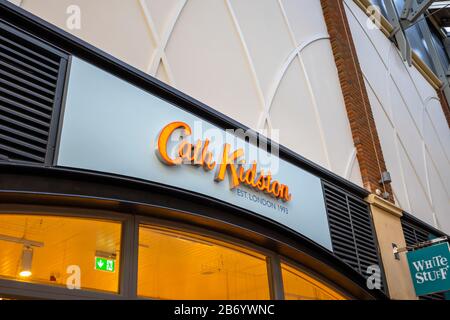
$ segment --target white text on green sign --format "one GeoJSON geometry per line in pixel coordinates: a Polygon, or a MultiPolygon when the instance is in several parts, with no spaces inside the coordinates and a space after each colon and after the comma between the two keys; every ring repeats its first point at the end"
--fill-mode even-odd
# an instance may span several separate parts
{"type": "Polygon", "coordinates": [[[412,279],[417,296],[420,296],[450,290],[450,277],[449,270],[450,254],[449,245],[445,243],[440,244],[413,251],[407,253],[407,257],[412,279]]]}
{"type": "Polygon", "coordinates": [[[109,272],[114,272],[115,270],[115,260],[111,259],[104,258],[100,257],[95,257],[95,270],[97,270],[109,272]]]}

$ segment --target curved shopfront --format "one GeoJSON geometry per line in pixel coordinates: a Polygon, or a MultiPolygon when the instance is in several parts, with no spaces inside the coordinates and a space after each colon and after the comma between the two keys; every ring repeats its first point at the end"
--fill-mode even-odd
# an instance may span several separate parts
{"type": "Polygon", "coordinates": [[[366,286],[367,267],[381,265],[368,206],[363,200],[368,192],[255,133],[208,107],[24,12],[2,3],[0,7],[1,50],[0,75],[2,85],[0,100],[0,298],[82,298],[105,299],[129,298],[180,299],[374,299],[386,297],[382,290],[371,290],[366,286]]]}

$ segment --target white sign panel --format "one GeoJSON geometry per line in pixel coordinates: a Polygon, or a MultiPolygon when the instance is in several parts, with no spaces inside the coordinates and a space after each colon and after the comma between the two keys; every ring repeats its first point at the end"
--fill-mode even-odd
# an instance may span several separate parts
{"type": "Polygon", "coordinates": [[[127,176],[156,182],[199,193],[251,211],[284,225],[309,238],[331,250],[331,240],[320,179],[313,175],[246,141],[234,132],[228,132],[108,73],[77,58],[73,58],[71,68],[57,161],[58,166],[85,169],[127,176]],[[184,161],[179,166],[169,162],[188,159],[190,154],[195,159],[202,159],[198,164],[184,161]],[[231,159],[234,153],[236,157],[235,165],[226,166],[222,160],[225,155],[231,159]],[[175,122],[185,127],[163,130],[175,122]],[[164,132],[168,133],[167,140],[162,139],[164,132]],[[167,157],[166,162],[161,152],[167,157]],[[220,176],[220,169],[225,175],[220,176]]]}

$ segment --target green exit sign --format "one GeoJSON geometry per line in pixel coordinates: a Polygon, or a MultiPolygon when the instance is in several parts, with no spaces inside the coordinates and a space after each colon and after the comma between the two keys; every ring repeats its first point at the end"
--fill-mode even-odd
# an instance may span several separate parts
{"type": "Polygon", "coordinates": [[[95,270],[97,270],[109,272],[115,272],[115,260],[111,259],[104,258],[100,257],[95,257],[95,270]]]}

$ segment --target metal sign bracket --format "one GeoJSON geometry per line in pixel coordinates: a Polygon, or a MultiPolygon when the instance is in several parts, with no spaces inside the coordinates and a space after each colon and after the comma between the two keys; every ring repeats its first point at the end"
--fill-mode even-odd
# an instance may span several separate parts
{"type": "Polygon", "coordinates": [[[449,240],[449,237],[445,236],[433,239],[423,242],[421,242],[411,246],[401,247],[403,248],[398,248],[397,245],[393,244],[393,253],[397,260],[399,259],[399,253],[426,247],[437,243],[444,242],[449,240]]]}

